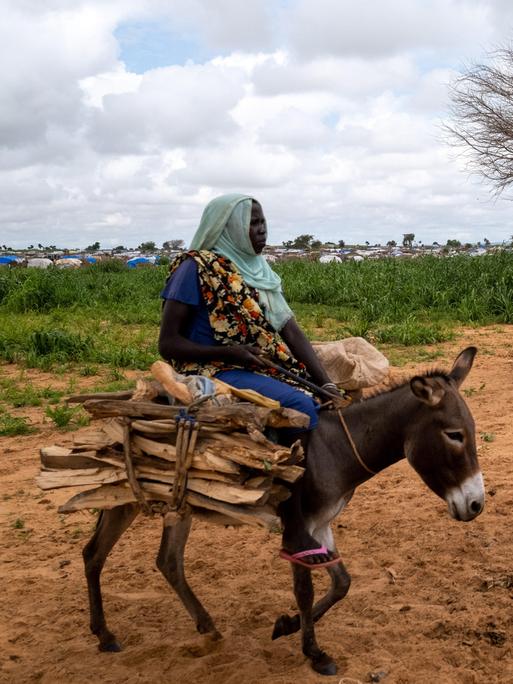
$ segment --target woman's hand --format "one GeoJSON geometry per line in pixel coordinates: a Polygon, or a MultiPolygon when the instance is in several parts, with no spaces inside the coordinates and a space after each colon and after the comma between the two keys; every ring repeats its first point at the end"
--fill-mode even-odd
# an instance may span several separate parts
{"type": "Polygon", "coordinates": [[[229,346],[224,346],[219,348],[220,354],[224,361],[234,364],[238,366],[256,365],[260,367],[266,367],[262,360],[258,357],[263,355],[263,351],[259,347],[248,345],[231,345],[229,346]]]}
{"type": "Polygon", "coordinates": [[[251,366],[264,367],[265,365],[258,357],[263,354],[262,350],[258,347],[250,345],[203,345],[190,341],[186,336],[186,332],[190,318],[196,314],[195,310],[187,304],[173,300],[167,300],[164,306],[159,343],[159,352],[165,360],[195,361],[204,362],[221,361],[238,366],[246,367],[251,366]]]}

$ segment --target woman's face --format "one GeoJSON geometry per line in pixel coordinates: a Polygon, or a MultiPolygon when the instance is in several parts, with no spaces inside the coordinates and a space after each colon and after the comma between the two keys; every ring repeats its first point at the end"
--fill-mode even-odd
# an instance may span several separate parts
{"type": "Polygon", "coordinates": [[[253,200],[251,213],[249,235],[251,243],[256,254],[260,254],[263,250],[266,244],[267,232],[267,228],[265,219],[261,205],[257,202],[253,200]]]}

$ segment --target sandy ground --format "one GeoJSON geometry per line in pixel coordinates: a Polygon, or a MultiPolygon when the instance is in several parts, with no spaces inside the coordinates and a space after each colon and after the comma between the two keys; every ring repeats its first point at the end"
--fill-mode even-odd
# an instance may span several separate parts
{"type": "MultiPolygon", "coordinates": [[[[1,514],[0,565],[2,596],[0,611],[0,682],[125,682],[280,683],[333,681],[347,684],[372,681],[395,683],[513,683],[513,539],[511,517],[513,498],[512,420],[513,392],[513,326],[463,331],[456,341],[438,347],[444,353],[437,365],[448,368],[457,351],[472,343],[481,349],[465,387],[476,422],[480,455],[487,491],[486,511],[476,520],[465,524],[450,520],[444,503],[428,491],[404,460],[361,487],[343,515],[335,523],[336,540],[354,580],[348,597],[323,618],[317,629],[319,643],[338,661],[339,675],[326,679],[312,672],[301,652],[298,634],[271,642],[270,637],[275,617],[294,608],[289,566],[277,558],[280,536],[249,528],[224,528],[196,522],[186,551],[189,580],[215,619],[225,639],[213,644],[195,632],[193,623],[154,565],[160,534],[160,520],[138,519],[112,552],[102,577],[108,623],[125,646],[121,654],[100,654],[89,631],[85,582],[80,551],[94,526],[95,516],[87,511],[60,517],[56,509],[69,495],[63,491],[43,495],[33,482],[38,470],[38,448],[45,444],[70,442],[69,434],[57,432],[42,421],[40,409],[30,409],[29,416],[42,427],[38,435],[2,439],[0,449],[1,514]]],[[[49,377],[35,372],[26,375],[35,381],[47,385],[49,377]]],[[[328,585],[323,574],[316,573],[319,591],[328,585]]],[[[423,369],[410,364],[399,373],[423,369]]],[[[0,373],[14,373],[13,367],[2,366],[0,373]]]]}

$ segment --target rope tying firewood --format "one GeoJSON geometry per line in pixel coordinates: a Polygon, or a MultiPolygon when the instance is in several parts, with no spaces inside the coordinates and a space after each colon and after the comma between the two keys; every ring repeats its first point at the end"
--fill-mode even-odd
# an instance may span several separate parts
{"type": "Polygon", "coordinates": [[[171,496],[170,509],[173,511],[181,511],[185,504],[185,496],[187,488],[187,484],[188,472],[191,467],[194,455],[194,451],[199,431],[199,425],[191,416],[184,416],[177,419],[176,455],[175,478],[171,496]]]}
{"type": "Polygon", "coordinates": [[[123,448],[126,471],[128,481],[144,515],[151,516],[152,512],[151,508],[146,500],[145,496],[137,479],[136,476],[132,460],[131,443],[131,422],[130,418],[125,418],[123,421],[123,448]]]}

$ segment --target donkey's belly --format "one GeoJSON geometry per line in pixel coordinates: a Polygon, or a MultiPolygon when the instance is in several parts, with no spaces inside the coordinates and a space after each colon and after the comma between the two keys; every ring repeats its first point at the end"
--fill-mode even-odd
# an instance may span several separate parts
{"type": "Polygon", "coordinates": [[[330,524],[333,519],[340,514],[340,513],[350,500],[354,492],[350,491],[341,498],[318,510],[307,518],[306,523],[308,533],[321,544],[326,546],[329,550],[335,550],[334,542],[330,524]]]}

